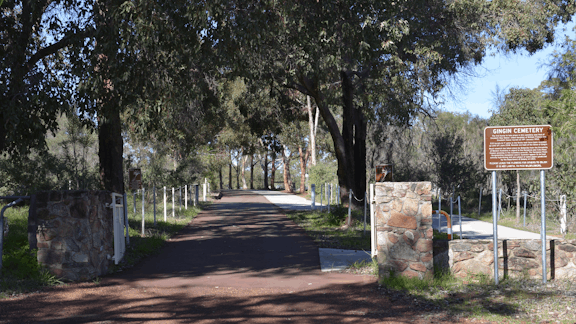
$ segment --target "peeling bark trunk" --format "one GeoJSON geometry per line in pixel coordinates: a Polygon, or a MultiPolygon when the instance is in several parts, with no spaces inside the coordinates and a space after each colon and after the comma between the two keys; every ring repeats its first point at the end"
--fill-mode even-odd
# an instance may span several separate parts
{"type": "Polygon", "coordinates": [[[242,185],[242,189],[248,189],[248,186],[247,186],[245,174],[246,164],[248,157],[249,156],[242,156],[241,161],[242,159],[241,168],[241,173],[242,185]]]}
{"type": "Polygon", "coordinates": [[[240,169],[239,171],[240,165],[240,161],[241,157],[235,162],[237,162],[235,167],[236,175],[236,187],[239,191],[240,187],[240,169]]]}
{"type": "Polygon", "coordinates": [[[306,189],[305,188],[306,176],[305,178],[306,173],[306,169],[307,163],[309,157],[310,151],[311,150],[307,149],[305,155],[303,152],[301,145],[299,145],[298,148],[299,152],[300,164],[300,174],[301,172],[300,181],[300,190],[299,188],[300,193],[304,193],[306,189]]]}
{"type": "Polygon", "coordinates": [[[254,154],[251,154],[250,159],[251,159],[250,166],[250,189],[254,189],[254,167],[255,165],[253,159],[254,161],[254,154]]]}
{"type": "Polygon", "coordinates": [[[293,193],[292,184],[292,180],[290,172],[290,166],[289,168],[291,157],[291,155],[287,157],[286,156],[286,146],[283,146],[282,153],[282,159],[284,171],[283,177],[285,190],[291,193],[293,193]]]}
{"type": "Polygon", "coordinates": [[[270,189],[273,190],[275,189],[275,180],[276,162],[276,152],[274,151],[272,151],[271,156],[271,162],[270,181],[270,189]]]}
{"type": "Polygon", "coordinates": [[[264,180],[264,186],[265,190],[266,190],[270,189],[268,185],[268,152],[266,151],[264,158],[264,162],[262,166],[263,171],[264,175],[263,182],[264,180]]]}
{"type": "Polygon", "coordinates": [[[311,96],[307,96],[307,107],[309,120],[310,138],[309,151],[311,151],[311,165],[315,166],[317,164],[316,157],[316,135],[319,115],[319,111],[316,107],[316,112],[315,119],[313,112],[310,97],[311,96]]]}
{"type": "Polygon", "coordinates": [[[223,190],[223,181],[222,166],[219,169],[219,182],[220,190],[223,190]]]}
{"type": "Polygon", "coordinates": [[[229,178],[228,189],[231,190],[232,190],[233,186],[232,188],[232,154],[230,153],[229,170],[229,178]]]}

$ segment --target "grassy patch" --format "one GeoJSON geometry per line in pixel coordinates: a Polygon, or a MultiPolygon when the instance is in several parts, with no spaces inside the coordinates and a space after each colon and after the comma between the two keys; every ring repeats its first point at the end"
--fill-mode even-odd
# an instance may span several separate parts
{"type": "Polygon", "coordinates": [[[38,290],[45,286],[49,286],[62,283],[57,278],[44,269],[39,266],[36,257],[36,250],[30,251],[27,237],[28,215],[28,207],[13,207],[7,209],[4,215],[9,225],[9,232],[4,238],[2,256],[2,267],[0,277],[0,298],[5,298],[12,295],[16,295],[25,292],[38,290]]]}
{"type": "Polygon", "coordinates": [[[367,260],[358,261],[352,264],[347,270],[348,272],[358,274],[368,274],[377,276],[379,271],[377,259],[375,258],[374,258],[369,261],[367,260]]]}
{"type": "Polygon", "coordinates": [[[366,231],[364,234],[363,210],[352,210],[353,225],[349,227],[344,226],[346,218],[348,214],[348,209],[344,207],[340,207],[332,206],[330,214],[324,208],[324,211],[305,211],[289,212],[287,216],[294,221],[306,231],[315,241],[321,248],[335,248],[359,250],[370,251],[370,225],[366,224],[366,231]]]}
{"type": "Polygon", "coordinates": [[[576,316],[573,307],[576,291],[570,281],[556,281],[543,285],[540,280],[520,279],[505,279],[495,286],[493,279],[485,275],[471,275],[462,279],[455,278],[447,273],[436,272],[433,279],[423,280],[415,278],[399,277],[392,275],[380,281],[382,292],[388,295],[393,299],[405,300],[418,305],[421,309],[435,312],[444,310],[450,317],[457,318],[461,317],[479,319],[483,321],[506,322],[533,322],[550,321],[564,323],[574,323],[576,316]]]}

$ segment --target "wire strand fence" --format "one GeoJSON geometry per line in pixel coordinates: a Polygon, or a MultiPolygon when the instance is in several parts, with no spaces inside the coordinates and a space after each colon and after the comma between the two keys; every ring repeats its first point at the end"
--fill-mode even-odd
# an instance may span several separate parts
{"type": "MultiPolygon", "coordinates": [[[[334,201],[336,206],[341,206],[341,190],[340,186],[328,183],[320,184],[320,206],[317,207],[321,212],[325,209],[329,214],[331,211],[331,206],[334,201]],[[335,191],[336,193],[335,200],[333,198],[335,191]],[[327,205],[323,205],[325,201],[327,205]]],[[[360,203],[364,202],[362,218],[364,227],[363,232],[364,236],[366,234],[367,222],[367,192],[364,192],[363,196],[359,197],[354,193],[352,189],[347,190],[349,194],[348,205],[348,215],[346,219],[346,225],[351,227],[353,222],[352,213],[352,201],[354,200],[360,203]]],[[[311,210],[316,210],[316,184],[311,184],[311,210]]]]}
{"type": "MultiPolygon", "coordinates": [[[[145,188],[134,190],[130,193],[133,202],[132,215],[128,215],[128,211],[129,207],[126,203],[128,200],[128,194],[125,193],[125,219],[128,221],[128,217],[138,218],[139,214],[137,211],[138,199],[141,206],[141,236],[146,236],[146,218],[152,216],[153,222],[153,226],[158,226],[158,214],[163,214],[163,221],[167,223],[169,213],[173,219],[177,216],[176,211],[180,214],[184,211],[188,210],[188,204],[192,207],[198,206],[201,201],[206,202],[210,193],[208,184],[205,182],[203,185],[187,185],[175,187],[169,187],[163,186],[161,191],[155,185],[150,189],[145,188]],[[147,208],[152,210],[151,215],[148,215],[147,208]],[[160,206],[157,198],[162,198],[160,206]]],[[[129,243],[129,236],[127,236],[127,243],[129,243]]]]}

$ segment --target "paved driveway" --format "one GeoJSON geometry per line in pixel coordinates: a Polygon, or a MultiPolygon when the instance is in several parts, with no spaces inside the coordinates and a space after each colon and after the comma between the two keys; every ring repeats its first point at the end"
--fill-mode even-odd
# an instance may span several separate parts
{"type": "Polygon", "coordinates": [[[253,192],[225,192],[223,198],[198,215],[188,227],[166,244],[159,255],[149,258],[136,267],[126,272],[106,277],[99,282],[77,283],[53,288],[46,291],[0,300],[0,323],[276,323],[402,323],[459,322],[434,308],[433,304],[389,294],[379,289],[375,277],[340,273],[323,273],[320,269],[318,251],[312,240],[261,195],[253,192]]]}

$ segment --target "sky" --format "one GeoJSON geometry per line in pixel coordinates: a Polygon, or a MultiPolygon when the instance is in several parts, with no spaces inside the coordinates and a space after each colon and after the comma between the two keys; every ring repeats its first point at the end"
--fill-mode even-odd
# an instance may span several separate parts
{"type": "Polygon", "coordinates": [[[492,103],[494,99],[494,93],[497,85],[502,89],[507,89],[513,87],[518,87],[535,88],[545,79],[548,72],[547,68],[543,64],[547,63],[558,42],[562,42],[567,35],[574,39],[575,33],[572,29],[574,23],[567,26],[562,26],[558,28],[555,36],[556,43],[553,45],[549,45],[542,50],[531,56],[524,51],[508,56],[501,54],[486,57],[484,63],[475,70],[481,76],[467,79],[465,85],[468,91],[456,95],[456,99],[447,98],[443,109],[460,113],[468,111],[474,115],[486,118],[491,116],[490,110],[494,108],[492,103]]]}

